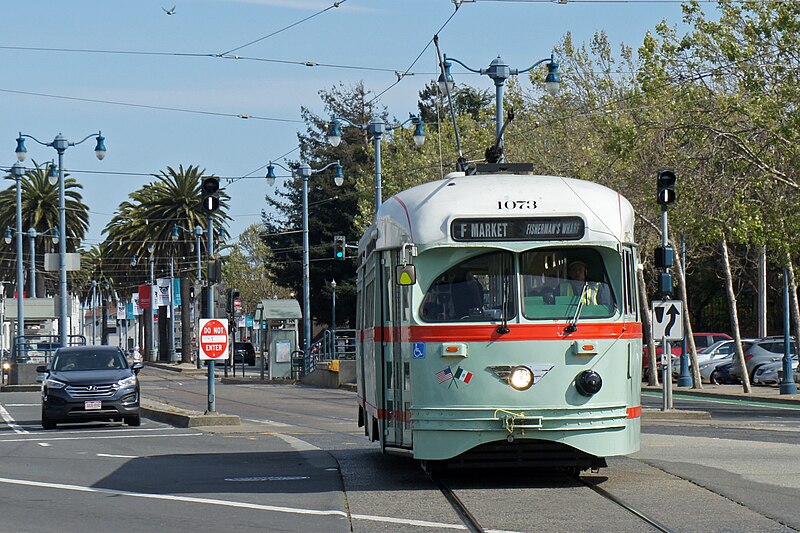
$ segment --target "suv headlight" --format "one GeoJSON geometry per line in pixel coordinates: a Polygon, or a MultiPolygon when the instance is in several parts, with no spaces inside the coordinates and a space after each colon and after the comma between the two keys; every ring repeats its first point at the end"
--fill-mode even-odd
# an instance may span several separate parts
{"type": "Polygon", "coordinates": [[[137,380],[136,376],[131,376],[120,380],[115,384],[116,389],[120,389],[136,385],[137,380]]]}
{"type": "Polygon", "coordinates": [[[52,378],[48,378],[44,381],[44,385],[47,387],[55,389],[62,389],[67,386],[66,385],[66,384],[62,382],[52,378]]]}

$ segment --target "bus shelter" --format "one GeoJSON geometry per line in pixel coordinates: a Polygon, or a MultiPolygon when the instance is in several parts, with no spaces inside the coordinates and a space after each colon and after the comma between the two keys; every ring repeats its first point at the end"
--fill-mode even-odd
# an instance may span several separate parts
{"type": "Polygon", "coordinates": [[[299,301],[292,299],[264,299],[256,310],[255,323],[259,325],[259,336],[258,340],[259,350],[263,353],[262,361],[267,361],[268,378],[289,378],[292,374],[292,353],[297,350],[299,337],[298,328],[298,323],[302,316],[299,301]]]}

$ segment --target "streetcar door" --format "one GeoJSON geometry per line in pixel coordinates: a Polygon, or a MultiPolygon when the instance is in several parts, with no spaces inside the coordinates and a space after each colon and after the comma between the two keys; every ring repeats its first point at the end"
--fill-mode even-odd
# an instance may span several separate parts
{"type": "Polygon", "coordinates": [[[394,265],[396,261],[396,255],[385,251],[381,265],[382,280],[381,291],[381,312],[382,320],[380,349],[383,354],[386,395],[386,415],[384,431],[387,444],[398,445],[402,443],[403,396],[402,391],[402,357],[397,345],[394,333],[396,332],[394,319],[396,315],[394,277],[394,265]]]}
{"type": "Polygon", "coordinates": [[[408,286],[400,284],[397,278],[400,271],[396,268],[400,263],[401,256],[399,250],[393,250],[388,255],[387,267],[385,271],[386,275],[388,300],[387,319],[384,325],[384,331],[388,331],[390,336],[384,346],[387,356],[387,361],[391,360],[391,368],[392,380],[390,390],[386,393],[391,395],[393,415],[390,421],[395,444],[399,446],[408,447],[412,445],[410,412],[411,408],[410,377],[410,363],[411,355],[408,343],[404,343],[401,333],[409,324],[411,316],[411,310],[409,298],[412,289],[408,286]]]}

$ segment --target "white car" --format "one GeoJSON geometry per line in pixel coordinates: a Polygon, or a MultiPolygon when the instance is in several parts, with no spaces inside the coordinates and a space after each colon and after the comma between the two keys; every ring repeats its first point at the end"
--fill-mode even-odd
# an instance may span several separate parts
{"type": "MultiPolygon", "coordinates": [[[[752,379],[754,384],[761,384],[765,385],[770,384],[780,384],[783,376],[783,359],[771,362],[762,365],[757,368],[752,379]]],[[[798,360],[796,355],[792,359],[792,369],[798,369],[798,360]]]]}
{"type": "MultiPolygon", "coordinates": [[[[704,367],[704,363],[726,359],[730,362],[730,358],[735,350],[734,340],[727,339],[718,341],[705,348],[697,352],[697,358],[701,373],[701,380],[706,381],[709,377],[713,369],[709,370],[706,376],[703,375],[703,369],[709,366],[704,367]]],[[[680,357],[673,356],[672,365],[672,369],[673,377],[677,378],[680,373],[680,357]]],[[[688,362],[691,366],[691,361],[688,362]]]]}

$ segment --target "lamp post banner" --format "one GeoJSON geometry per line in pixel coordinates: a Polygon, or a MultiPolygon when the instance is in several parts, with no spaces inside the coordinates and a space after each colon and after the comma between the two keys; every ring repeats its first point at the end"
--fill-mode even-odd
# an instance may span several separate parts
{"type": "Polygon", "coordinates": [[[146,309],[150,309],[152,304],[151,299],[151,295],[152,291],[151,286],[147,285],[140,285],[138,289],[138,296],[139,308],[143,310],[146,309]]]}
{"type": "Polygon", "coordinates": [[[180,285],[181,281],[180,278],[174,278],[173,291],[174,299],[173,297],[174,303],[174,307],[180,307],[182,302],[181,301],[181,294],[180,285]]]}
{"type": "Polygon", "coordinates": [[[170,286],[170,278],[157,278],[157,300],[156,305],[160,307],[161,306],[169,306],[171,301],[170,286]]]}

